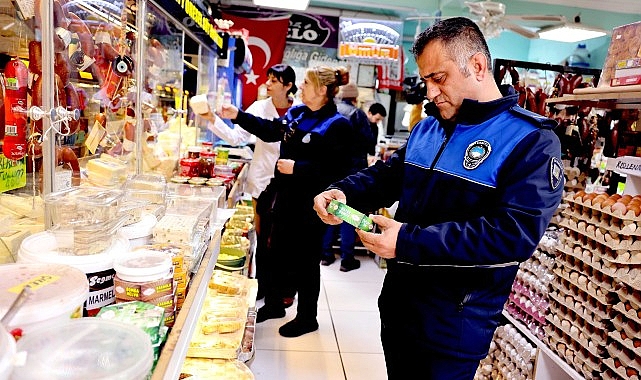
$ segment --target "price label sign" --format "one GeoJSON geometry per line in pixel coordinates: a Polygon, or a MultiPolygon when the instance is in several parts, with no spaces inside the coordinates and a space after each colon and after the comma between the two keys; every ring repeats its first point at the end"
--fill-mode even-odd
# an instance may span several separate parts
{"type": "Polygon", "coordinates": [[[4,192],[26,186],[26,181],[27,177],[26,170],[26,156],[19,160],[13,160],[7,159],[4,155],[0,154],[0,192],[4,192]]]}

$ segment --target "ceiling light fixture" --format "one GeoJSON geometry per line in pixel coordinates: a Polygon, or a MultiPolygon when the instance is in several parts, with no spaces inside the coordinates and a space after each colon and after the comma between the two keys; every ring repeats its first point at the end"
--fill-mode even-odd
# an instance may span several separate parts
{"type": "Polygon", "coordinates": [[[257,6],[262,6],[272,8],[284,9],[288,10],[303,11],[307,9],[309,5],[310,0],[253,0],[253,4],[257,6]]]}
{"type": "Polygon", "coordinates": [[[578,42],[607,35],[607,31],[597,28],[587,26],[580,23],[580,17],[578,14],[574,19],[574,23],[570,23],[568,22],[561,24],[543,28],[538,31],[539,38],[544,39],[562,42],[578,42]]]}

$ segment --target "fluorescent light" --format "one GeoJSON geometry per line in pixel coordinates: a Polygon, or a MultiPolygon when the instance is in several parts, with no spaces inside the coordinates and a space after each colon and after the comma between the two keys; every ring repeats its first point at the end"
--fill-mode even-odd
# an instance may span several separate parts
{"type": "Polygon", "coordinates": [[[292,10],[302,11],[306,10],[309,4],[310,0],[253,0],[253,4],[257,6],[261,6],[273,8],[292,10]]]}
{"type": "Polygon", "coordinates": [[[538,31],[539,38],[563,42],[576,42],[590,39],[605,36],[607,32],[601,29],[589,27],[578,23],[567,23],[549,27],[543,28],[538,31]]]}

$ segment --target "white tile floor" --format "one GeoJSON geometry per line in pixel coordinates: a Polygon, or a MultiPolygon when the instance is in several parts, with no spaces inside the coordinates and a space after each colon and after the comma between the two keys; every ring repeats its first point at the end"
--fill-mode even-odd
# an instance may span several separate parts
{"type": "MultiPolygon", "coordinates": [[[[385,273],[385,269],[380,269],[371,256],[358,255],[362,268],[346,273],[339,271],[340,260],[327,267],[321,266],[321,290],[318,311],[319,330],[296,338],[283,338],[278,333],[278,327],[295,317],[296,304],[287,309],[286,318],[269,320],[257,325],[255,337],[255,354],[249,365],[257,380],[386,380],[386,374],[384,358],[380,340],[380,322],[377,304],[377,300],[385,273]]],[[[262,301],[258,301],[257,306],[262,306],[262,301]]]]}

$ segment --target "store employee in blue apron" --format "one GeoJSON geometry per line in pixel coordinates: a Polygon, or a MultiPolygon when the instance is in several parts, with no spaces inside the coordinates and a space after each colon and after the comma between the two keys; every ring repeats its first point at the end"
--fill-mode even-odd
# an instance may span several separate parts
{"type": "Polygon", "coordinates": [[[316,196],[314,208],[321,219],[328,224],[339,224],[340,220],[324,210],[331,199],[338,199],[359,210],[373,210],[400,201],[394,220],[378,215],[372,217],[379,229],[378,233],[358,232],[365,248],[388,260],[388,269],[379,299],[381,337],[389,379],[473,379],[480,360],[486,356],[520,263],[531,256],[561,200],[563,184],[560,144],[554,132],[555,122],[518,107],[516,95],[503,96],[493,78],[489,49],[478,26],[468,18],[456,17],[437,22],[418,36],[412,49],[429,102],[426,107],[427,117],[414,126],[406,144],[389,158],[331,185],[327,190],[316,196]]]}

